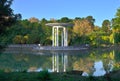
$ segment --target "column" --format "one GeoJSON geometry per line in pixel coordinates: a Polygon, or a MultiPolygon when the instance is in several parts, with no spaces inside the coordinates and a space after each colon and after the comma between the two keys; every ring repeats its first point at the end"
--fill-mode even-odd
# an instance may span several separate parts
{"type": "Polygon", "coordinates": [[[54,59],[55,57],[54,62],[55,72],[57,69],[57,62],[56,64],[57,59],[56,54],[53,55],[55,56],[54,59]]]}
{"type": "Polygon", "coordinates": [[[62,46],[65,46],[65,28],[63,28],[63,34],[64,32],[63,39],[63,43],[64,45],[62,46]]]}
{"type": "Polygon", "coordinates": [[[54,73],[55,69],[55,55],[53,53],[52,58],[52,70],[54,73]]]}
{"type": "MultiPolygon", "coordinates": [[[[61,46],[64,46],[64,41],[62,40],[64,40],[63,36],[64,38],[64,33],[62,29],[61,34],[61,46]]],[[[63,30],[63,27],[62,28],[63,30]]]]}
{"type": "Polygon", "coordinates": [[[67,46],[67,31],[65,27],[64,28],[64,46],[67,46]]]}
{"type": "Polygon", "coordinates": [[[68,58],[66,54],[64,56],[64,72],[66,72],[66,70],[68,63],[68,58]]]}
{"type": "Polygon", "coordinates": [[[56,60],[56,64],[57,72],[59,72],[59,57],[57,53],[56,60]]]}
{"type": "Polygon", "coordinates": [[[65,34],[66,32],[65,36],[65,40],[66,44],[65,46],[68,46],[68,33],[66,28],[65,34]]]}
{"type": "Polygon", "coordinates": [[[54,46],[56,46],[57,40],[56,36],[57,38],[57,30],[55,26],[54,28],[55,31],[54,34],[55,32],[54,37],[54,46]]]}
{"type": "Polygon", "coordinates": [[[53,27],[52,30],[52,46],[55,46],[55,38],[54,40],[55,36],[54,38],[55,34],[54,36],[55,30],[54,31],[55,27],[53,27]]]}
{"type": "Polygon", "coordinates": [[[62,56],[62,71],[65,72],[64,69],[64,54],[63,52],[61,58],[62,56]]]}
{"type": "Polygon", "coordinates": [[[56,46],[59,46],[59,27],[57,25],[57,33],[56,38],[57,38],[56,42],[56,46]]]}

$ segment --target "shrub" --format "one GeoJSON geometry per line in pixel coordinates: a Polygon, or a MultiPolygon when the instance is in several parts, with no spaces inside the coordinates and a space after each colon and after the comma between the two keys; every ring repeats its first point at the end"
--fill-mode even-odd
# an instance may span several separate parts
{"type": "Polygon", "coordinates": [[[42,81],[50,80],[50,75],[48,71],[42,71],[38,74],[37,79],[40,79],[38,80],[42,81]]]}

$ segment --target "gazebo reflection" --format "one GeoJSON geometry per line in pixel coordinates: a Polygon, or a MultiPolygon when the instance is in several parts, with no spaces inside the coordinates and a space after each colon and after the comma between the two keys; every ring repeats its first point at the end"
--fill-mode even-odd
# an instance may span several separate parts
{"type": "Polygon", "coordinates": [[[68,58],[67,54],[63,53],[59,54],[58,52],[54,52],[52,55],[52,71],[55,72],[66,72],[66,71],[68,64],[68,58]]]}

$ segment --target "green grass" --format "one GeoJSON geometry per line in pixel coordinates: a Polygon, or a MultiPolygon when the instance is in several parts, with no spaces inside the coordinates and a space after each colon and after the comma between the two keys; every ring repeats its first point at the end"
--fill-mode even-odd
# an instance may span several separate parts
{"type": "Polygon", "coordinates": [[[102,77],[92,77],[94,76],[85,77],[78,75],[63,73],[48,73],[48,71],[44,71],[36,73],[34,72],[30,73],[24,72],[12,72],[8,73],[0,72],[0,81],[120,81],[120,79],[119,79],[116,77],[100,76],[102,77]]]}

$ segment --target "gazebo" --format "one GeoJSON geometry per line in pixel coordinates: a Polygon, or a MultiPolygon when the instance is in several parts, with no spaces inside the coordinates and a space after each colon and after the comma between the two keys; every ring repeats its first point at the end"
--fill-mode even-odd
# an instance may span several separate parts
{"type": "Polygon", "coordinates": [[[61,46],[68,46],[68,32],[67,27],[72,27],[73,25],[74,24],[66,23],[48,23],[45,25],[53,27],[52,28],[52,46],[61,46]],[[60,38],[59,37],[60,35],[58,34],[61,34],[61,41],[61,45],[60,44],[59,40],[60,38]],[[60,32],[60,30],[61,30],[61,31],[60,32]]]}

